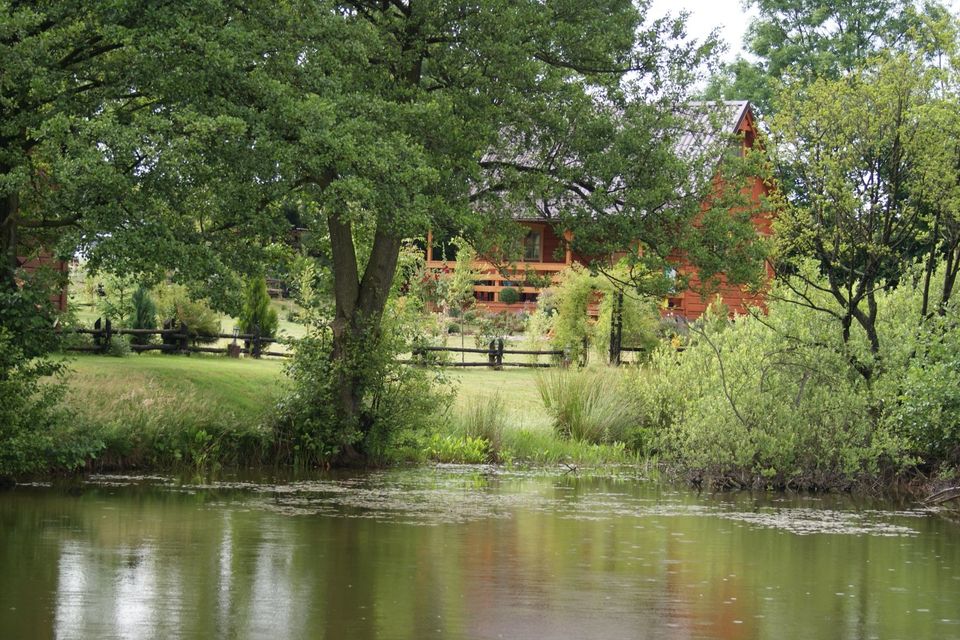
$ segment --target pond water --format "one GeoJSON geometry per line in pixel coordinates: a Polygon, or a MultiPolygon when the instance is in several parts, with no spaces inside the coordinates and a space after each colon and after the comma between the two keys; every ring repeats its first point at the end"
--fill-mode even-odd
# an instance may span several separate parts
{"type": "Polygon", "coordinates": [[[960,529],[948,512],[854,501],[850,498],[743,494],[699,495],[624,476],[604,479],[486,469],[447,467],[282,481],[206,481],[100,476],[66,486],[22,486],[0,493],[0,638],[565,638],[812,638],[960,638],[960,529]]]}

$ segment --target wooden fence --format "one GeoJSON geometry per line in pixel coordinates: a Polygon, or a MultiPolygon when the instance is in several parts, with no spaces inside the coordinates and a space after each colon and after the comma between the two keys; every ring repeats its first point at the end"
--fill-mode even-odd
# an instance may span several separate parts
{"type": "Polygon", "coordinates": [[[438,361],[442,366],[461,367],[489,367],[497,370],[508,367],[545,368],[556,366],[563,366],[569,364],[564,351],[556,350],[539,350],[505,349],[503,339],[491,340],[487,348],[444,347],[432,346],[417,346],[412,349],[413,359],[407,362],[414,364],[427,363],[428,354],[437,353],[486,354],[487,361],[474,362],[438,361]],[[553,362],[504,362],[504,355],[523,355],[546,356],[552,358],[553,362]]]}
{"type": "MultiPolygon", "coordinates": [[[[203,334],[191,333],[187,325],[174,326],[172,321],[165,322],[162,329],[137,329],[113,328],[110,320],[97,319],[92,329],[77,328],[73,332],[92,336],[92,344],[68,346],[67,350],[103,354],[110,352],[113,336],[151,337],[160,336],[162,342],[144,344],[130,343],[130,350],[137,353],[151,351],[157,351],[172,354],[207,353],[238,357],[242,353],[247,353],[256,359],[263,356],[290,357],[292,353],[267,349],[278,340],[260,335],[259,330],[252,333],[231,333],[203,334]],[[224,346],[197,346],[197,342],[220,339],[233,340],[231,344],[224,346]]],[[[485,360],[466,362],[436,358],[432,361],[441,366],[458,367],[487,367],[498,370],[508,367],[533,368],[566,367],[572,364],[569,353],[562,350],[505,349],[504,339],[491,340],[487,348],[474,348],[418,345],[411,348],[412,359],[400,361],[407,364],[427,364],[431,362],[430,354],[479,354],[487,356],[485,360]],[[505,357],[515,355],[545,357],[550,359],[546,362],[521,362],[505,361],[505,357]]],[[[638,353],[646,352],[644,348],[624,347],[618,344],[611,348],[610,365],[622,365],[621,353],[638,353]]],[[[585,344],[579,366],[585,366],[589,345],[585,344]]]]}
{"type": "Polygon", "coordinates": [[[68,350],[81,352],[106,353],[110,351],[112,338],[116,336],[137,336],[142,337],[161,336],[161,344],[144,344],[130,343],[130,350],[134,352],[160,351],[166,353],[184,354],[189,353],[204,353],[223,354],[238,357],[243,351],[258,359],[263,356],[290,357],[291,353],[266,350],[278,340],[261,335],[259,330],[249,334],[235,333],[200,334],[191,332],[186,324],[182,324],[177,328],[172,321],[165,322],[163,329],[137,329],[113,328],[110,320],[97,319],[92,329],[77,328],[73,332],[92,336],[92,344],[69,346],[68,350]],[[197,342],[232,338],[233,343],[226,346],[197,346],[197,342]],[[244,342],[243,346],[237,343],[238,339],[244,342]]]}

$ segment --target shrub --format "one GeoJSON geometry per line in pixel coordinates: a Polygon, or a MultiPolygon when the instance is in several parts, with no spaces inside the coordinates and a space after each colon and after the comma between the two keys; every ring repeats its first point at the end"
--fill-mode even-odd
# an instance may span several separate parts
{"type": "Polygon", "coordinates": [[[500,302],[510,305],[518,303],[520,299],[520,293],[518,289],[511,287],[505,287],[500,290],[499,297],[500,302]]]}
{"type": "Polygon", "coordinates": [[[522,320],[517,313],[506,311],[495,313],[477,313],[476,318],[476,326],[475,341],[477,348],[486,348],[492,340],[503,339],[522,328],[522,320]]]}
{"type": "MultiPolygon", "coordinates": [[[[156,306],[148,289],[141,285],[133,294],[131,298],[132,306],[132,311],[127,320],[128,326],[133,329],[147,329],[152,330],[157,328],[156,317],[156,306]]],[[[132,336],[131,343],[141,345],[149,344],[151,340],[150,336],[138,336],[132,336]]]]}
{"type": "Polygon", "coordinates": [[[115,322],[122,321],[131,317],[134,311],[133,295],[137,288],[136,280],[132,277],[100,272],[96,274],[97,288],[96,308],[101,317],[111,319],[115,322]]]}
{"type": "Polygon", "coordinates": [[[129,356],[132,352],[131,345],[132,337],[127,335],[112,335],[106,351],[107,355],[114,357],[124,357],[129,356]]]}
{"type": "Polygon", "coordinates": [[[271,307],[271,300],[267,291],[266,281],[263,275],[249,278],[246,286],[243,304],[239,319],[239,328],[241,332],[251,334],[259,329],[260,334],[266,337],[275,337],[279,322],[277,311],[271,307]]]}
{"type": "Polygon", "coordinates": [[[575,440],[594,443],[615,442],[629,442],[635,440],[634,432],[638,424],[636,404],[629,389],[624,386],[624,376],[615,369],[587,369],[578,371],[568,371],[556,370],[539,375],[536,380],[537,389],[554,422],[554,427],[559,435],[575,440]]]}
{"type": "Polygon", "coordinates": [[[17,272],[14,287],[0,279],[0,479],[7,479],[52,468],[72,469],[80,465],[100,447],[95,439],[81,435],[59,405],[65,390],[62,364],[51,360],[48,355],[60,345],[53,328],[57,315],[48,298],[49,291],[44,274],[28,274],[17,272]]]}
{"type": "Polygon", "coordinates": [[[949,467],[960,467],[960,329],[957,325],[956,308],[951,308],[946,315],[932,317],[918,329],[912,341],[914,352],[902,369],[902,374],[888,379],[884,419],[889,428],[904,439],[910,453],[929,466],[942,465],[949,467]]]}
{"type": "MultiPolygon", "coordinates": [[[[822,488],[844,484],[862,475],[879,473],[885,465],[902,463],[902,442],[876,419],[884,402],[851,364],[850,352],[824,314],[788,301],[792,292],[776,289],[769,304],[769,313],[765,316],[742,316],[731,322],[716,315],[691,325],[688,346],[681,354],[667,344],[655,351],[648,367],[634,381],[642,429],[652,435],[652,446],[664,459],[740,485],[822,488]]],[[[816,299],[816,303],[830,309],[828,300],[816,299]]],[[[854,336],[852,348],[857,348],[861,336],[854,336]]]]}
{"type": "Polygon", "coordinates": [[[314,323],[306,336],[298,341],[287,372],[292,382],[292,389],[279,403],[275,422],[280,457],[298,466],[321,465],[347,461],[358,456],[368,462],[384,462],[411,445],[422,434],[433,431],[453,396],[440,390],[445,382],[440,371],[407,366],[398,362],[398,355],[424,338],[419,333],[419,314],[415,306],[408,307],[402,298],[391,300],[385,313],[379,336],[366,342],[363,350],[351,350],[357,355],[350,363],[331,359],[331,337],[328,328],[314,323]],[[350,369],[364,384],[358,424],[349,424],[338,414],[335,385],[345,367],[350,369]]]}
{"type": "Polygon", "coordinates": [[[560,273],[560,281],[552,296],[556,311],[556,315],[553,324],[553,341],[555,349],[566,351],[570,360],[577,362],[582,360],[588,345],[594,338],[594,325],[590,322],[587,312],[589,303],[595,292],[595,282],[586,269],[576,264],[560,273]]]}
{"type": "Polygon", "coordinates": [[[461,436],[433,434],[427,442],[427,455],[429,459],[443,463],[478,464],[489,462],[490,454],[490,443],[483,438],[477,438],[469,436],[461,436]]]}
{"type": "MultiPolygon", "coordinates": [[[[537,351],[548,350],[550,346],[548,336],[552,331],[555,315],[542,309],[538,306],[537,310],[527,317],[524,329],[524,350],[537,351]]],[[[528,356],[528,361],[532,363],[539,363],[540,356],[532,354],[528,356]]]]}
{"type": "Polygon", "coordinates": [[[179,323],[187,325],[189,333],[197,343],[210,343],[218,341],[217,337],[205,338],[199,336],[213,336],[220,333],[221,326],[218,314],[203,300],[192,299],[185,286],[169,284],[159,287],[156,292],[158,301],[158,307],[162,317],[166,319],[172,319],[179,323]]]}

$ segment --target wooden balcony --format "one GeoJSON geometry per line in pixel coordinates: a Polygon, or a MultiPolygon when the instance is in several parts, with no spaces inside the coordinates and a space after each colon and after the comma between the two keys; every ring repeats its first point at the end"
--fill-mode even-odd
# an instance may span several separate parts
{"type": "MultiPolygon", "coordinates": [[[[472,267],[477,273],[474,290],[480,305],[492,310],[519,310],[535,305],[536,299],[543,287],[531,284],[527,281],[533,279],[548,285],[556,282],[559,273],[570,266],[574,260],[571,249],[572,235],[568,232],[558,236],[545,222],[524,221],[519,223],[531,229],[529,238],[536,243],[525,246],[530,253],[545,259],[520,261],[499,266],[487,260],[480,259],[472,261],[472,267]],[[522,296],[519,302],[508,305],[500,301],[500,292],[507,287],[516,289],[522,296]]],[[[448,271],[455,269],[456,261],[435,260],[433,232],[428,232],[426,269],[437,271],[448,271]]]]}

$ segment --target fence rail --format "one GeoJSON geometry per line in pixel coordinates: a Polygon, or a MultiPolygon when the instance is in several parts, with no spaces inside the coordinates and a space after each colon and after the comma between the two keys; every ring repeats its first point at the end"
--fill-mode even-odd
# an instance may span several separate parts
{"type": "Polygon", "coordinates": [[[411,349],[413,360],[403,361],[412,364],[425,364],[429,353],[441,353],[482,354],[487,355],[487,362],[460,362],[452,361],[440,362],[441,366],[458,367],[488,367],[499,370],[505,367],[538,368],[547,368],[557,366],[564,366],[569,364],[566,352],[559,350],[506,349],[504,345],[504,339],[492,339],[487,348],[478,348],[435,346],[416,346],[411,349]],[[554,362],[504,362],[504,355],[523,355],[546,356],[553,358],[554,362]]]}
{"type": "Polygon", "coordinates": [[[92,329],[84,328],[71,329],[73,333],[93,336],[93,345],[77,345],[66,347],[71,351],[97,353],[106,353],[110,350],[112,338],[116,336],[129,336],[140,337],[161,336],[162,344],[129,344],[130,350],[136,352],[158,351],[172,354],[199,353],[224,354],[229,356],[238,357],[241,352],[247,352],[256,359],[263,356],[288,357],[293,354],[279,351],[269,351],[264,348],[280,341],[276,339],[261,335],[258,329],[252,333],[218,333],[210,334],[192,333],[187,325],[174,326],[173,321],[166,321],[162,329],[142,329],[114,328],[110,319],[99,318],[92,329]],[[232,339],[233,343],[224,347],[216,346],[198,346],[196,341],[232,339]],[[243,347],[237,343],[238,339],[244,341],[243,347]]]}
{"type": "MultiPolygon", "coordinates": [[[[162,344],[129,344],[130,350],[136,353],[154,351],[172,354],[207,353],[238,357],[242,353],[247,353],[253,357],[291,357],[292,353],[266,349],[280,340],[261,335],[258,330],[252,333],[226,333],[204,334],[192,333],[185,324],[175,327],[172,321],[165,322],[162,329],[141,329],[113,328],[110,320],[97,319],[92,329],[82,328],[71,329],[73,333],[92,336],[93,344],[66,347],[71,351],[93,353],[106,353],[110,351],[112,338],[116,336],[131,336],[138,337],[161,336],[162,344]],[[232,344],[224,346],[198,346],[195,341],[222,339],[234,340],[232,344]],[[237,341],[243,341],[242,347],[237,341]]],[[[409,349],[413,358],[398,361],[405,364],[420,365],[432,363],[447,367],[486,367],[496,370],[512,367],[521,368],[536,368],[565,367],[572,363],[569,353],[562,350],[505,349],[504,339],[500,338],[491,341],[486,348],[477,348],[417,345],[409,349]],[[470,362],[446,360],[430,360],[429,355],[441,353],[487,355],[486,360],[470,362]],[[549,362],[507,362],[504,358],[512,355],[525,355],[550,358],[549,362]]],[[[621,365],[620,353],[644,353],[647,349],[639,347],[625,347],[617,345],[614,359],[611,364],[621,365]]],[[[583,358],[579,365],[587,364],[583,358]]]]}

